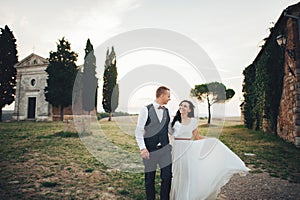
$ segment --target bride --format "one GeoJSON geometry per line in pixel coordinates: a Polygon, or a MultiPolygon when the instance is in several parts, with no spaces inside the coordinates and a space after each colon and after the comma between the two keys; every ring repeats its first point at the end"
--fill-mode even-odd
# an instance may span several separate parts
{"type": "Polygon", "coordinates": [[[240,173],[245,174],[250,170],[245,165],[243,161],[226,146],[221,141],[216,138],[209,138],[199,135],[197,129],[198,121],[194,116],[194,106],[189,100],[183,100],[180,104],[177,112],[171,124],[173,131],[174,140],[173,147],[173,177],[170,196],[172,200],[193,200],[216,199],[218,194],[223,186],[228,182],[234,173],[240,173]]]}

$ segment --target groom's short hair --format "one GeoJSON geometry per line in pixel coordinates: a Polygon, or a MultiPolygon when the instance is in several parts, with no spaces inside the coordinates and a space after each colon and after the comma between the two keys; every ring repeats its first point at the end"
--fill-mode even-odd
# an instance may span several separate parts
{"type": "Polygon", "coordinates": [[[164,86],[160,86],[156,91],[156,98],[159,98],[163,93],[164,95],[165,91],[170,91],[170,89],[164,86]]]}

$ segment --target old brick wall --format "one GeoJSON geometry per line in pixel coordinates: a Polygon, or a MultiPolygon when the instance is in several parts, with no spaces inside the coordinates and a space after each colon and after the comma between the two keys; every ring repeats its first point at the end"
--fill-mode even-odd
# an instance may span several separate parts
{"type": "Polygon", "coordinates": [[[296,124],[300,125],[299,110],[300,110],[297,102],[300,100],[299,92],[298,91],[300,87],[300,83],[297,77],[297,73],[299,66],[297,66],[297,59],[295,60],[297,56],[296,54],[294,58],[288,54],[287,50],[297,49],[295,47],[299,47],[298,30],[298,25],[297,20],[289,18],[287,21],[286,33],[287,38],[287,42],[285,54],[285,71],[282,96],[280,104],[279,115],[278,119],[277,130],[279,137],[294,143],[295,141],[295,135],[299,134],[297,128],[296,124]],[[292,74],[295,73],[296,77],[292,74]]]}

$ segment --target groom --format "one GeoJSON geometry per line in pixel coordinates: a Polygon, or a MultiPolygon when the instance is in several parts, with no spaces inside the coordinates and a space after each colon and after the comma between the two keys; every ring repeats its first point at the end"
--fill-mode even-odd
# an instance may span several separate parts
{"type": "Polygon", "coordinates": [[[160,86],[156,91],[156,100],[151,104],[142,108],[139,115],[136,129],[135,134],[138,145],[140,149],[140,153],[143,160],[145,171],[145,184],[147,200],[155,200],[155,176],[157,165],[158,164],[160,168],[161,185],[160,198],[162,200],[169,200],[169,194],[171,186],[172,173],[172,169],[171,146],[169,143],[168,131],[168,127],[170,120],[170,116],[167,108],[164,107],[165,103],[166,105],[170,99],[170,89],[164,86],[160,86]]]}

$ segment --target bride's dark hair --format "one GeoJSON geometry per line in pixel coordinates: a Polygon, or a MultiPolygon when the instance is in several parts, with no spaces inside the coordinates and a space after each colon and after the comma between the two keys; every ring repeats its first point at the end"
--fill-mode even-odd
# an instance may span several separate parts
{"type": "MultiPolygon", "coordinates": [[[[189,105],[190,110],[192,110],[188,113],[188,117],[194,117],[194,106],[192,102],[188,100],[183,100],[179,105],[179,106],[184,102],[188,103],[189,105]]],[[[171,126],[173,127],[177,120],[178,121],[181,123],[181,114],[179,110],[175,113],[177,114],[174,116],[172,123],[171,121],[171,126]]]]}

